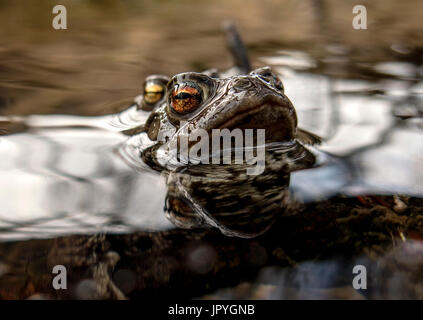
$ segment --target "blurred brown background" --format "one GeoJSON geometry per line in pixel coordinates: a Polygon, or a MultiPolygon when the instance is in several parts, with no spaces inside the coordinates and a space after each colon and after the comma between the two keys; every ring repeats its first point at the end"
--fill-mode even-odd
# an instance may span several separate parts
{"type": "Polygon", "coordinates": [[[221,25],[224,20],[233,20],[238,26],[250,52],[254,66],[261,65],[258,57],[288,48],[303,50],[317,57],[324,55],[323,45],[328,43],[345,45],[349,48],[351,58],[357,61],[389,60],[390,45],[397,44],[413,47],[423,47],[422,25],[423,0],[374,0],[370,1],[308,0],[261,1],[243,0],[179,0],[140,1],[132,0],[63,0],[59,1],[41,0],[0,0],[0,114],[67,113],[90,115],[114,112],[127,106],[140,91],[144,77],[152,73],[173,74],[186,71],[200,71],[208,67],[226,68],[231,65],[231,59],[226,50],[221,25]],[[359,31],[352,28],[352,8],[357,4],[366,5],[368,18],[368,29],[359,31]],[[53,30],[52,25],[52,8],[58,4],[66,5],[68,25],[68,30],[53,30]]]}

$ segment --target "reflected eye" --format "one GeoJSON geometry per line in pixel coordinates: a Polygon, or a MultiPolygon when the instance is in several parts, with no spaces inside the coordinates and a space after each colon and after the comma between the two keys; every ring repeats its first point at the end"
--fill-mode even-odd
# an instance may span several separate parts
{"type": "Polygon", "coordinates": [[[186,114],[191,112],[195,110],[199,107],[202,102],[202,94],[201,90],[193,84],[184,84],[180,85],[176,85],[171,92],[169,100],[172,110],[179,114],[186,114]]]}
{"type": "Polygon", "coordinates": [[[147,83],[144,88],[144,94],[143,96],[146,103],[151,105],[156,103],[161,100],[164,95],[165,89],[163,85],[155,83],[147,83]]]}

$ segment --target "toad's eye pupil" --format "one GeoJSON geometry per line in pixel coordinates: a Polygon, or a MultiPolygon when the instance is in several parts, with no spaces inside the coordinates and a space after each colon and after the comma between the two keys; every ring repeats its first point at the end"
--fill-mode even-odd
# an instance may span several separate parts
{"type": "Polygon", "coordinates": [[[179,85],[175,87],[171,93],[170,98],[170,106],[173,111],[179,114],[187,114],[195,110],[199,107],[202,102],[202,98],[201,89],[194,85],[188,84],[182,84],[184,85],[179,85]]]}
{"type": "Polygon", "coordinates": [[[187,99],[192,97],[192,95],[188,93],[184,92],[182,92],[178,93],[178,94],[174,96],[174,99],[187,99]]]}

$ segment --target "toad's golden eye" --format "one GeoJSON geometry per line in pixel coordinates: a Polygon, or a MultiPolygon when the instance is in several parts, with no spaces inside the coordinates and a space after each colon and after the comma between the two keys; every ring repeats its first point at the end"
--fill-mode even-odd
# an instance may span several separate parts
{"type": "Polygon", "coordinates": [[[155,83],[147,83],[144,88],[144,92],[143,96],[146,103],[151,105],[156,103],[162,99],[165,90],[163,85],[155,83]]]}
{"type": "Polygon", "coordinates": [[[177,85],[172,91],[170,95],[170,105],[173,111],[179,114],[185,114],[189,113],[193,111],[199,107],[202,101],[202,97],[201,90],[195,86],[190,84],[184,84],[180,85],[177,85]]]}

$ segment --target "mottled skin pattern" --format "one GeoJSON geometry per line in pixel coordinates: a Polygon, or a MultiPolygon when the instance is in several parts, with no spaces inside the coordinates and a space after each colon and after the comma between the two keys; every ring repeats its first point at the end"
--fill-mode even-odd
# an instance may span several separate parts
{"type": "Polygon", "coordinates": [[[167,130],[174,131],[174,126],[178,131],[180,120],[189,122],[184,130],[172,135],[172,140],[187,132],[194,134],[196,129],[200,128],[209,132],[213,129],[231,128],[261,128],[269,130],[267,136],[267,142],[276,141],[285,141],[295,138],[297,119],[294,108],[289,100],[283,93],[283,89],[276,89],[265,74],[271,71],[268,67],[253,71],[247,76],[236,76],[222,79],[210,77],[204,74],[196,73],[185,73],[174,76],[167,85],[168,93],[177,84],[186,82],[194,83],[203,88],[204,96],[202,103],[198,108],[187,114],[179,115],[173,112],[167,100],[155,109],[147,122],[146,129],[150,139],[156,140],[159,128],[163,131],[167,130]],[[277,123],[279,128],[274,128],[277,123]]]}
{"type": "MultiPolygon", "coordinates": [[[[149,138],[154,144],[147,148],[140,147],[141,158],[151,167],[166,173],[169,190],[166,205],[167,217],[175,224],[181,227],[190,228],[206,225],[218,227],[225,234],[243,237],[253,237],[266,231],[284,209],[288,197],[287,188],[291,171],[313,166],[314,156],[297,141],[297,119],[295,110],[289,99],[285,96],[282,83],[268,66],[253,71],[248,75],[219,78],[197,73],[185,73],[174,76],[167,85],[167,96],[156,106],[146,123],[145,130],[149,138]],[[173,165],[170,153],[159,152],[176,146],[178,139],[198,134],[199,128],[210,134],[207,143],[211,145],[211,129],[226,129],[265,129],[266,144],[279,143],[277,147],[267,148],[265,155],[265,169],[263,173],[255,176],[246,174],[247,165],[211,165],[173,165]],[[200,104],[190,112],[181,115],[172,110],[170,99],[174,88],[182,87],[186,82],[201,89],[203,97],[200,104]],[[160,139],[163,135],[167,136],[168,140],[160,139]]],[[[201,140],[189,143],[188,150],[204,142],[201,140]]],[[[301,130],[303,136],[316,137],[301,130]]]]}

